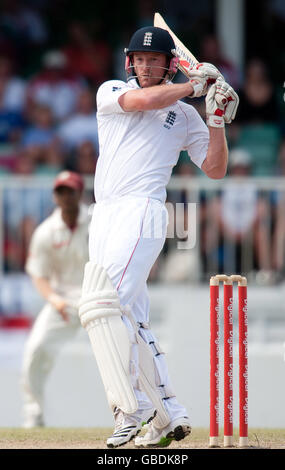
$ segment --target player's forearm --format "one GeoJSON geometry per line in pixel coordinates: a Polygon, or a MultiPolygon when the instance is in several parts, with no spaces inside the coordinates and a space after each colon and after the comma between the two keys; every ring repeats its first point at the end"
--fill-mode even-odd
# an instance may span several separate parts
{"type": "Polygon", "coordinates": [[[224,177],[226,173],[227,169],[228,159],[228,149],[225,134],[224,128],[209,127],[209,145],[206,158],[203,163],[202,168],[203,172],[209,177],[213,179],[220,179],[224,177]]]}
{"type": "Polygon", "coordinates": [[[147,88],[131,90],[120,97],[119,100],[120,106],[126,111],[143,111],[155,109],[161,109],[171,105],[180,99],[192,94],[193,92],[193,87],[189,82],[184,83],[169,85],[158,85],[147,88]]]}
{"type": "Polygon", "coordinates": [[[32,279],[38,291],[62,316],[63,320],[68,321],[68,315],[65,310],[66,308],[66,301],[51,288],[50,282],[46,279],[33,276],[32,279]]]}
{"type": "Polygon", "coordinates": [[[33,276],[32,279],[35,286],[38,291],[46,300],[54,293],[53,289],[52,289],[49,281],[45,278],[44,278],[33,276]]]}
{"type": "Polygon", "coordinates": [[[63,300],[53,289],[50,284],[49,280],[45,278],[37,277],[33,276],[32,279],[35,286],[38,291],[42,296],[43,298],[52,304],[57,308],[63,301],[63,300]]]}

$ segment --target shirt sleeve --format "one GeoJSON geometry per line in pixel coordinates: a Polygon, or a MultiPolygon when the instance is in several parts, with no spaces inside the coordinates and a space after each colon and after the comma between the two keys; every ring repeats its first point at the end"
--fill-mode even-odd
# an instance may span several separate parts
{"type": "Polygon", "coordinates": [[[38,227],[32,236],[30,244],[29,251],[25,267],[26,271],[30,276],[41,277],[48,279],[51,277],[52,271],[52,259],[47,238],[43,233],[40,227],[38,227]]]}
{"type": "Polygon", "coordinates": [[[189,105],[191,107],[186,111],[187,119],[187,135],[184,150],[188,150],[187,151],[191,159],[196,165],[197,167],[201,168],[207,154],[209,142],[209,132],[208,128],[198,112],[194,107],[189,105]]]}
{"type": "Polygon", "coordinates": [[[120,106],[118,101],[119,97],[126,93],[128,91],[132,89],[129,85],[122,81],[116,80],[111,80],[102,84],[99,88],[97,94],[97,111],[98,115],[101,114],[126,113],[120,106]]]}

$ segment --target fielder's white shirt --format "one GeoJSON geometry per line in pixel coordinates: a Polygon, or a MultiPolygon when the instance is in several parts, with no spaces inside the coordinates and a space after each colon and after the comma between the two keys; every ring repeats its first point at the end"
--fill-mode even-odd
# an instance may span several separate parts
{"type": "Polygon", "coordinates": [[[157,110],[130,112],[125,112],[118,103],[119,97],[128,91],[138,87],[133,79],[129,84],[119,80],[110,80],[100,86],[97,95],[97,114],[99,138],[99,158],[97,164],[95,178],[95,197],[97,202],[107,199],[130,195],[154,198],[164,202],[166,197],[166,186],[169,181],[173,167],[176,166],[181,150],[187,150],[192,161],[200,168],[206,156],[209,139],[209,131],[201,117],[194,107],[179,100],[170,106],[157,110]]]}
{"type": "Polygon", "coordinates": [[[26,270],[29,275],[37,277],[43,277],[49,280],[53,288],[57,293],[63,295],[66,299],[74,300],[78,299],[81,293],[81,287],[83,279],[84,267],[89,258],[88,253],[88,231],[90,219],[88,212],[87,206],[81,204],[76,227],[71,230],[63,221],[60,208],[56,208],[51,215],[40,224],[33,233],[31,240],[29,253],[26,264],[26,270]]]}

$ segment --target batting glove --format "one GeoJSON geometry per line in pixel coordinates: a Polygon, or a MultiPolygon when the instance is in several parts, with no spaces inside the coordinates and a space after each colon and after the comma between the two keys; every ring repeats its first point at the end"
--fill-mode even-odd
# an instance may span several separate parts
{"type": "Polygon", "coordinates": [[[218,78],[214,84],[210,88],[207,94],[206,99],[206,112],[207,124],[212,127],[224,127],[225,122],[229,124],[235,117],[237,109],[239,103],[239,99],[237,94],[229,84],[225,82],[222,78],[218,78]]]}
{"type": "Polygon", "coordinates": [[[190,82],[193,87],[194,91],[191,97],[200,97],[206,95],[209,88],[216,80],[220,76],[223,80],[223,77],[216,67],[212,64],[208,63],[197,63],[193,68],[188,70],[188,75],[190,79],[190,82]]]}

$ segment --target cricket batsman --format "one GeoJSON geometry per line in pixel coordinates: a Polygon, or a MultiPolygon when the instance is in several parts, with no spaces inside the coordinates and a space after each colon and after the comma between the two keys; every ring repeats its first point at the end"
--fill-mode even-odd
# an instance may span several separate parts
{"type": "Polygon", "coordinates": [[[228,154],[224,125],[234,119],[239,97],[212,64],[200,64],[192,72],[191,80],[174,85],[171,81],[177,70],[177,58],[173,56],[174,43],[168,32],[158,27],[143,27],[134,33],[126,50],[125,67],[128,81],[110,80],[100,86],[97,95],[97,110],[100,150],[95,177],[95,193],[96,203],[90,228],[89,245],[89,261],[86,265],[79,311],[81,323],[87,330],[103,381],[108,402],[113,413],[115,422],[114,432],[107,440],[107,447],[116,447],[126,444],[139,433],[144,423],[149,423],[146,435],[134,439],[137,447],[154,447],[167,446],[173,439],[180,441],[192,431],[187,411],[178,401],[169,377],[165,356],[151,328],[149,315],[150,305],[147,286],[148,275],[164,244],[167,230],[166,187],[182,150],[186,150],[194,163],[210,178],[223,178],[226,173],[228,154]],[[205,96],[206,100],[207,126],[194,107],[180,100],[186,97],[205,96]]]}
{"type": "Polygon", "coordinates": [[[23,400],[23,427],[28,428],[44,426],[44,390],[47,378],[57,358],[58,353],[65,342],[72,339],[81,326],[78,316],[78,304],[81,294],[81,289],[85,264],[88,260],[88,230],[90,219],[87,206],[81,202],[84,185],[83,179],[77,172],[63,171],[56,177],[53,187],[53,194],[57,206],[52,214],[38,226],[32,236],[28,257],[26,263],[26,271],[30,275],[37,290],[45,300],[45,305],[38,315],[25,345],[21,380],[23,400]]]}

